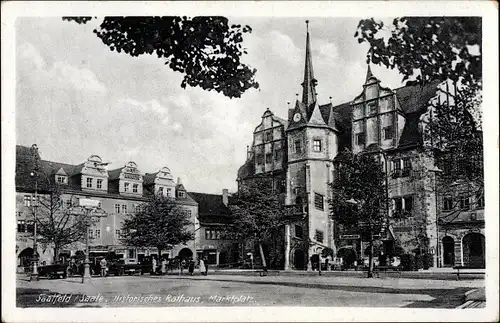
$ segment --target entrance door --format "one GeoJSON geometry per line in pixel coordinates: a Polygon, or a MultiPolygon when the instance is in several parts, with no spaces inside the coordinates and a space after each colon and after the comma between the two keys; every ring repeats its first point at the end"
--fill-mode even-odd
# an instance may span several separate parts
{"type": "Polygon", "coordinates": [[[304,268],[305,262],[305,256],[304,252],[300,249],[296,249],[294,252],[294,265],[295,269],[300,270],[306,269],[304,268]]]}
{"type": "Polygon", "coordinates": [[[485,268],[485,244],[484,235],[477,233],[471,233],[463,237],[462,243],[464,262],[464,266],[476,268],[485,268]]]}
{"type": "Polygon", "coordinates": [[[454,252],[455,254],[454,247],[455,243],[453,238],[447,236],[442,239],[443,249],[443,266],[454,266],[455,261],[454,258],[454,252]]]}

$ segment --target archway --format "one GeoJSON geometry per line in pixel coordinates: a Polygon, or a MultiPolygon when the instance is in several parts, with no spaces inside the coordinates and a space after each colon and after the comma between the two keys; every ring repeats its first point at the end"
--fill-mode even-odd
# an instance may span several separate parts
{"type": "Polygon", "coordinates": [[[18,256],[19,260],[19,265],[23,267],[28,267],[31,265],[31,261],[33,257],[33,248],[29,247],[21,251],[18,256]]]}
{"type": "Polygon", "coordinates": [[[295,269],[300,270],[306,269],[305,268],[305,255],[304,251],[300,249],[296,249],[294,252],[294,265],[295,269]]]}
{"type": "Polygon", "coordinates": [[[191,249],[187,248],[184,248],[180,250],[178,256],[181,259],[187,259],[193,256],[193,253],[191,249]]]}
{"type": "Polygon", "coordinates": [[[479,268],[485,268],[485,240],[483,235],[478,233],[469,233],[463,237],[462,241],[463,259],[464,266],[468,267],[479,268]]]}
{"type": "Polygon", "coordinates": [[[443,266],[453,266],[455,262],[455,256],[454,247],[455,243],[453,238],[449,236],[445,236],[442,240],[443,248],[443,266]]]}

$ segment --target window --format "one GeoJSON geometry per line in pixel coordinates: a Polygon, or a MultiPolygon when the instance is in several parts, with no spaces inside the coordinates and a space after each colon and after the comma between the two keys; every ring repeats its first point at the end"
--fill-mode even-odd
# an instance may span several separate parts
{"type": "Polygon", "coordinates": [[[281,156],[281,150],[275,150],[274,153],[274,159],[276,162],[280,161],[282,157],[281,156]]]}
{"type": "Polygon", "coordinates": [[[444,202],[443,209],[444,211],[448,211],[453,209],[453,198],[451,196],[447,196],[445,197],[444,198],[444,202]]]}
{"type": "Polygon", "coordinates": [[[120,213],[120,205],[119,204],[115,204],[114,207],[115,209],[115,213],[118,213],[116,214],[120,213]]]}
{"type": "Polygon", "coordinates": [[[212,240],[213,238],[213,229],[206,228],[205,231],[205,239],[208,240],[212,240]]]}
{"type": "Polygon", "coordinates": [[[127,213],[127,204],[126,206],[125,204],[121,206],[122,213],[125,213],[123,214],[127,213]]]}
{"type": "Polygon", "coordinates": [[[172,195],[171,190],[172,192],[171,188],[167,188],[166,192],[166,196],[169,197],[173,196],[172,195]]]}
{"type": "Polygon", "coordinates": [[[93,229],[89,229],[88,233],[89,237],[89,239],[95,239],[94,231],[93,229]]]}
{"type": "Polygon", "coordinates": [[[97,187],[98,189],[102,189],[103,180],[101,179],[97,179],[97,187]]]}
{"type": "Polygon", "coordinates": [[[265,134],[266,141],[271,141],[273,140],[273,136],[272,131],[267,131],[265,134]]]}
{"type": "Polygon", "coordinates": [[[359,145],[364,145],[365,143],[365,137],[364,133],[358,133],[355,138],[356,140],[356,144],[359,145]]]}
{"type": "Polygon", "coordinates": [[[133,184],[132,188],[132,192],[135,193],[139,192],[138,191],[138,184],[133,184]]]}
{"type": "Polygon", "coordinates": [[[96,229],[95,231],[95,235],[96,239],[100,239],[101,237],[101,231],[100,229],[96,229]]]}
{"type": "Polygon", "coordinates": [[[413,196],[407,196],[403,198],[404,200],[404,211],[411,213],[411,212],[413,208],[413,196]]]}
{"type": "Polygon", "coordinates": [[[87,178],[86,181],[86,187],[88,188],[92,188],[92,186],[93,178],[87,178]]]}
{"type": "Polygon", "coordinates": [[[158,189],[158,194],[163,195],[163,187],[160,186],[158,189]]]}
{"type": "Polygon", "coordinates": [[[17,232],[26,232],[26,227],[25,220],[18,220],[17,223],[17,232]]]}
{"type": "Polygon", "coordinates": [[[101,208],[102,205],[100,200],[98,203],[98,206],[96,207],[101,208]]]}
{"type": "Polygon", "coordinates": [[[24,206],[31,206],[31,202],[32,198],[31,195],[25,195],[24,198],[24,206]]]}
{"type": "Polygon", "coordinates": [[[402,199],[400,198],[394,198],[394,209],[396,213],[398,213],[402,212],[403,208],[402,199]]]}
{"type": "Polygon", "coordinates": [[[303,238],[303,228],[299,225],[295,225],[295,237],[299,238],[303,238]]]}
{"type": "Polygon", "coordinates": [[[316,152],[321,152],[322,150],[322,144],[321,140],[317,139],[316,138],[313,142],[313,151],[316,152]]]}
{"type": "Polygon", "coordinates": [[[66,181],[67,177],[66,176],[56,175],[56,180],[58,184],[64,184],[68,181],[66,181]]]}
{"type": "Polygon", "coordinates": [[[266,156],[266,164],[271,164],[272,162],[272,153],[267,153],[266,156]]]}
{"type": "Polygon", "coordinates": [[[142,205],[138,204],[136,205],[135,206],[135,213],[137,213],[141,211],[141,206],[142,205]]]}
{"type": "Polygon", "coordinates": [[[262,165],[264,162],[264,155],[262,154],[258,154],[257,153],[256,158],[257,165],[262,165]]]}
{"type": "Polygon", "coordinates": [[[26,221],[26,232],[33,233],[34,233],[34,227],[35,225],[33,220],[30,220],[26,221]]]}
{"type": "Polygon", "coordinates": [[[396,170],[401,170],[401,163],[400,159],[395,159],[397,160],[393,160],[393,169],[396,170]]]}
{"type": "Polygon", "coordinates": [[[413,207],[413,196],[406,196],[404,197],[397,197],[393,199],[394,203],[394,215],[397,217],[405,215],[410,215],[412,211],[413,207]]]}
{"type": "Polygon", "coordinates": [[[185,192],[183,191],[178,191],[178,197],[181,198],[185,198],[185,192]]]}
{"type": "Polygon", "coordinates": [[[126,182],[124,184],[124,192],[128,192],[130,188],[130,183],[126,182]]]}
{"type": "Polygon", "coordinates": [[[298,153],[302,153],[302,143],[300,139],[299,140],[295,140],[295,152],[298,153]]]}
{"type": "Polygon", "coordinates": [[[460,208],[463,210],[468,210],[470,207],[470,197],[467,195],[461,195],[460,198],[460,208]]]}
{"type": "Polygon", "coordinates": [[[384,127],[383,130],[384,136],[384,140],[388,140],[393,138],[393,131],[392,126],[387,126],[389,127],[384,127]]]}
{"type": "Polygon", "coordinates": [[[482,192],[478,192],[477,194],[476,192],[476,207],[479,208],[484,208],[484,194],[482,192]]]}
{"type": "Polygon", "coordinates": [[[115,236],[120,239],[122,235],[121,234],[121,230],[117,229],[115,231],[115,236]]]}
{"type": "Polygon", "coordinates": [[[324,234],[323,231],[317,230],[316,231],[315,236],[315,240],[318,242],[323,243],[324,234]]]}
{"type": "Polygon", "coordinates": [[[315,203],[315,207],[320,210],[324,210],[324,200],[323,195],[316,193],[315,192],[315,197],[314,201],[315,203]]]}
{"type": "Polygon", "coordinates": [[[371,102],[368,106],[369,115],[373,115],[377,114],[377,105],[374,101],[372,104],[371,102]]]}

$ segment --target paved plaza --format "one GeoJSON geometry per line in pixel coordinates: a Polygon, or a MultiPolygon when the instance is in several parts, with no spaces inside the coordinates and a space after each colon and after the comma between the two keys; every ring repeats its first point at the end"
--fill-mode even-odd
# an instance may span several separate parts
{"type": "Polygon", "coordinates": [[[464,293],[474,289],[484,287],[484,280],[438,280],[399,278],[388,276],[370,279],[360,277],[304,276],[252,276],[215,274],[207,276],[178,276],[174,275],[162,276],[128,276],[100,278],[95,276],[90,283],[82,284],[80,278],[72,278],[31,282],[24,276],[18,276],[17,285],[17,307],[97,307],[154,306],[158,307],[171,306],[291,306],[376,307],[455,308],[464,302],[464,293]]]}

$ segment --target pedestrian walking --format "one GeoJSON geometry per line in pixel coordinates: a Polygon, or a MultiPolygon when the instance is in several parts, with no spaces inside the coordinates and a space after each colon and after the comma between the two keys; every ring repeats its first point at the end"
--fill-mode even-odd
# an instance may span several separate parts
{"type": "Polygon", "coordinates": [[[186,262],[183,258],[182,261],[180,263],[180,272],[182,276],[183,272],[183,271],[186,265],[186,262]]]}
{"type": "Polygon", "coordinates": [[[103,257],[100,262],[100,265],[101,277],[105,277],[106,276],[107,266],[107,262],[105,258],[103,257]]]}
{"type": "Polygon", "coordinates": [[[200,272],[201,274],[206,276],[207,274],[207,268],[206,268],[204,260],[200,258],[199,262],[199,266],[200,272]]]}
{"type": "Polygon", "coordinates": [[[193,276],[195,264],[193,259],[190,259],[189,262],[189,273],[192,277],[193,276]]]}
{"type": "Polygon", "coordinates": [[[167,261],[164,257],[161,263],[161,272],[164,276],[166,273],[166,271],[167,261]]]}
{"type": "Polygon", "coordinates": [[[152,273],[155,274],[157,273],[157,261],[155,256],[153,256],[152,259],[152,273]]]}

